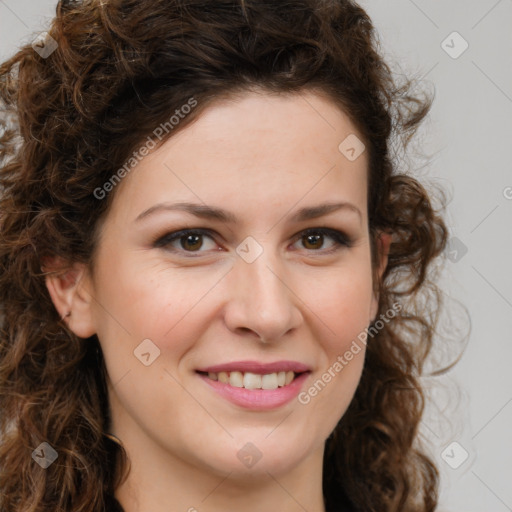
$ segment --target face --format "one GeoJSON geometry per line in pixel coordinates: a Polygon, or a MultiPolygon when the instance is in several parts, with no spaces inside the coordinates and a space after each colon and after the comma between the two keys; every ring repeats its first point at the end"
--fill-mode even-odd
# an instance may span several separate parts
{"type": "Polygon", "coordinates": [[[93,275],[84,278],[84,288],[91,299],[81,322],[98,335],[107,366],[113,424],[111,430],[135,453],[154,453],[171,465],[185,462],[197,469],[235,477],[282,474],[322,455],[324,442],[346,410],[358,385],[364,361],[364,345],[360,342],[350,361],[344,356],[376,313],[377,302],[372,290],[372,273],[367,211],[367,159],[364,151],[356,160],[350,159],[338,147],[347,137],[358,133],[345,114],[329,101],[312,92],[279,96],[249,91],[238,98],[215,103],[189,125],[143,159],[115,190],[112,206],[102,226],[93,275]]]}

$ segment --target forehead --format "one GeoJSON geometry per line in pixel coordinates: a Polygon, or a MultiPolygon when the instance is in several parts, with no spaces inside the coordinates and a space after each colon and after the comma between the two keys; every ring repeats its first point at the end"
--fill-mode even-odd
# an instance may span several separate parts
{"type": "Polygon", "coordinates": [[[281,95],[256,92],[246,93],[217,101],[208,107],[189,125],[177,133],[139,162],[118,188],[112,207],[126,219],[133,220],[140,212],[158,202],[176,200],[199,202],[214,206],[231,205],[229,209],[265,217],[267,212],[277,209],[285,211],[292,209],[295,205],[303,207],[311,203],[350,200],[366,208],[367,159],[364,150],[356,160],[346,153],[347,139],[349,146],[361,138],[348,116],[329,100],[313,92],[306,92],[281,95]]]}

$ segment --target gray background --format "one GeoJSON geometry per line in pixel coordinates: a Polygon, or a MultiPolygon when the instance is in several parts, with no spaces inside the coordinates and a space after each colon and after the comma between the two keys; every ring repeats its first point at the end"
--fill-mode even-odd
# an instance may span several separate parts
{"type": "MultiPolygon", "coordinates": [[[[418,137],[414,162],[421,180],[427,185],[438,184],[447,189],[449,201],[446,218],[451,238],[441,282],[450,310],[443,320],[445,327],[436,354],[452,357],[460,347],[459,340],[470,322],[471,327],[463,357],[453,370],[440,378],[424,380],[430,396],[422,432],[441,471],[442,489],[440,512],[512,512],[512,373],[509,368],[512,357],[512,274],[509,269],[512,255],[512,0],[362,0],[362,4],[376,25],[384,52],[397,71],[420,78],[429,90],[435,90],[434,106],[418,137]],[[469,320],[457,304],[457,299],[467,307],[469,320]],[[465,40],[469,46],[459,57],[465,40]]],[[[4,61],[20,44],[29,42],[44,29],[54,12],[56,0],[0,0],[0,59],[4,61]]]]}

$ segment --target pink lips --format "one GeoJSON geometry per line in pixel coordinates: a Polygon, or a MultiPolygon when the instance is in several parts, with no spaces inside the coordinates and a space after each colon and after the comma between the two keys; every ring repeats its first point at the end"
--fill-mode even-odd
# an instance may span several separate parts
{"type": "Polygon", "coordinates": [[[310,367],[301,363],[293,361],[278,361],[271,363],[262,363],[255,361],[239,361],[202,368],[197,369],[197,371],[206,373],[209,372],[215,373],[236,371],[247,372],[258,374],[264,374],[277,373],[283,371],[293,371],[296,373],[301,373],[310,371],[310,367]]]}
{"type": "Polygon", "coordinates": [[[221,396],[234,404],[247,409],[256,410],[269,410],[285,405],[294,399],[299,393],[311,370],[307,365],[292,361],[281,361],[265,364],[253,361],[241,361],[212,366],[196,370],[205,373],[210,372],[214,373],[238,371],[259,374],[266,374],[287,371],[293,371],[298,374],[290,384],[273,390],[253,389],[238,388],[222,382],[212,380],[202,373],[197,374],[207,385],[221,396]]]}

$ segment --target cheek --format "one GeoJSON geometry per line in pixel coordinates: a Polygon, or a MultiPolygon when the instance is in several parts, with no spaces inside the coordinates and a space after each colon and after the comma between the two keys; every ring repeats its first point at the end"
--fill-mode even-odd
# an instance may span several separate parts
{"type": "Polygon", "coordinates": [[[99,285],[97,290],[99,307],[96,308],[98,335],[106,350],[111,352],[120,365],[123,358],[122,354],[132,358],[134,349],[145,339],[150,339],[168,356],[173,359],[181,357],[194,343],[199,337],[206,323],[206,306],[211,303],[212,291],[225,273],[226,268],[178,268],[145,261],[143,256],[141,259],[112,260],[115,264],[108,263],[98,270],[97,281],[99,285]]]}
{"type": "Polygon", "coordinates": [[[328,351],[331,355],[335,352],[344,351],[346,346],[364,330],[369,324],[373,296],[371,268],[369,260],[362,258],[359,262],[326,272],[318,286],[310,287],[308,295],[305,287],[302,295],[308,297],[307,302],[325,326],[325,331],[331,335],[324,338],[328,341],[328,351]]]}
{"type": "MultiPolygon", "coordinates": [[[[108,372],[114,388],[112,407],[116,412],[117,421],[128,423],[126,413],[137,420],[149,434],[174,451],[186,457],[203,457],[203,451],[215,460],[227,457],[226,447],[233,444],[224,431],[186,391],[181,382],[187,383],[187,360],[202,350],[203,342],[225,334],[225,325],[222,321],[222,306],[236,307],[237,297],[229,294],[234,289],[228,265],[188,268],[167,267],[161,263],[147,263],[140,260],[112,260],[98,274],[98,301],[102,305],[97,310],[101,320],[98,332],[104,353],[108,372]],[[133,350],[146,338],[153,340],[162,351],[154,363],[146,367],[134,357],[133,350]],[[223,440],[219,445],[224,453],[218,453],[212,439],[223,440]]],[[[362,251],[335,267],[288,267],[286,284],[293,292],[288,296],[302,314],[304,320],[296,334],[298,345],[306,353],[314,355],[318,366],[315,377],[304,390],[310,402],[297,404],[298,412],[284,439],[276,436],[275,441],[262,438],[262,446],[272,446],[277,458],[293,452],[298,457],[296,445],[305,450],[326,439],[348,407],[358,384],[364,360],[364,347],[349,361],[339,362],[358,335],[368,324],[372,293],[370,259],[362,251]]],[[[244,432],[237,419],[228,415],[225,420],[234,432],[244,432]]]]}
{"type": "Polygon", "coordinates": [[[350,267],[350,272],[337,271],[321,282],[323,286],[315,288],[315,294],[307,301],[312,305],[312,309],[318,317],[316,324],[318,328],[315,337],[322,346],[322,362],[314,380],[312,380],[299,398],[300,403],[309,409],[311,416],[309,428],[318,428],[318,418],[324,418],[320,436],[329,434],[346,411],[352,399],[360,379],[363,368],[366,348],[364,334],[370,322],[370,312],[373,295],[370,263],[363,260],[350,267]]]}
{"type": "MultiPolygon", "coordinates": [[[[142,340],[149,338],[164,349],[171,347],[177,355],[187,350],[199,337],[206,324],[214,318],[217,306],[222,303],[223,277],[229,269],[225,266],[184,267],[166,266],[159,262],[145,261],[144,255],[122,260],[114,258],[112,250],[112,257],[103,257],[104,264],[98,270],[97,281],[100,285],[98,289],[98,334],[101,340],[117,340],[117,345],[129,345],[131,353],[142,340]]],[[[315,267],[304,268],[296,276],[291,270],[289,274],[290,286],[297,298],[295,307],[300,309],[330,359],[345,349],[345,345],[360,333],[369,324],[372,295],[372,285],[370,259],[363,251],[357,251],[341,265],[329,268],[315,267]]]]}

